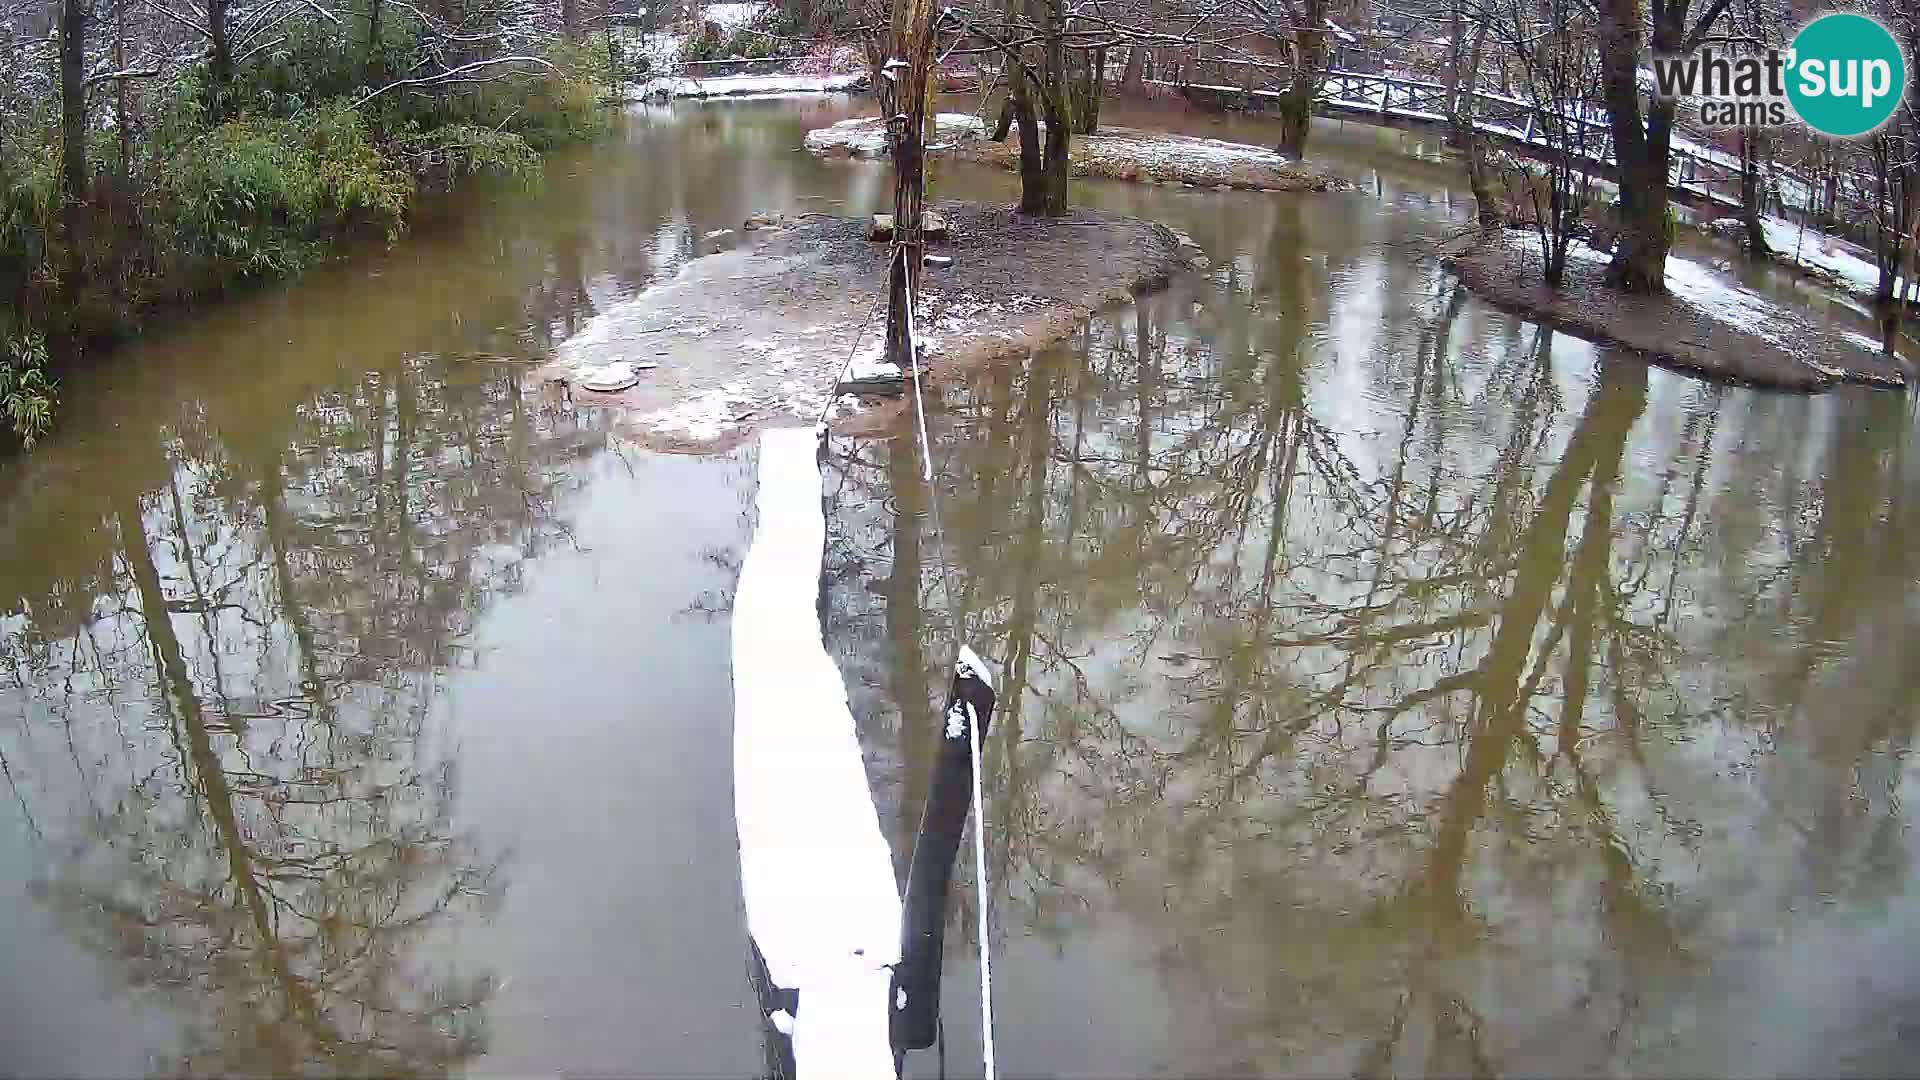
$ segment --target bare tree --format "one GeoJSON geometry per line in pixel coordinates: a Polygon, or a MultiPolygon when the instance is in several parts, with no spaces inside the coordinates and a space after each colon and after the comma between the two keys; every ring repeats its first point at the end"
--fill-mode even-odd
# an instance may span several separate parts
{"type": "Polygon", "coordinates": [[[1512,159],[1504,173],[1509,191],[1531,208],[1531,222],[1541,245],[1545,282],[1556,289],[1563,281],[1567,255],[1592,192],[1592,169],[1604,142],[1604,129],[1587,115],[1588,105],[1598,94],[1600,73],[1589,9],[1576,0],[1504,0],[1490,20],[1521,75],[1520,91],[1527,102],[1531,127],[1545,151],[1534,165],[1512,159]]]}
{"type": "Polygon", "coordinates": [[[1596,0],[1598,56],[1603,67],[1602,85],[1620,186],[1619,232],[1608,274],[1609,282],[1631,292],[1664,292],[1665,261],[1670,245],[1669,179],[1672,141],[1677,105],[1676,99],[1655,97],[1643,103],[1638,77],[1643,41],[1649,41],[1655,55],[1692,52],[1705,43],[1732,0],[1710,0],[1704,10],[1690,18],[1693,0],[1650,0],[1644,16],[1641,0],[1596,0]]]}
{"type": "Polygon", "coordinates": [[[1451,137],[1465,159],[1470,188],[1475,199],[1477,220],[1483,231],[1491,231],[1504,225],[1504,215],[1493,189],[1491,170],[1487,160],[1486,143],[1475,124],[1475,108],[1478,73],[1483,63],[1491,19],[1476,18],[1470,45],[1466,41],[1464,0],[1453,0],[1450,6],[1449,65],[1446,73],[1451,137]]]}

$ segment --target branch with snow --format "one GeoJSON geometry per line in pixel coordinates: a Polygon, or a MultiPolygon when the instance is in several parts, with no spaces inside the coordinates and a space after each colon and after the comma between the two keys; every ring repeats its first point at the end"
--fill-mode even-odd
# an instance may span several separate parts
{"type": "Polygon", "coordinates": [[[542,58],[525,54],[472,61],[431,76],[400,79],[377,88],[358,100],[355,105],[362,105],[392,90],[407,87],[421,87],[451,83],[484,82],[499,77],[474,78],[470,73],[508,64],[527,64],[549,71],[555,70],[554,65],[542,58]]]}

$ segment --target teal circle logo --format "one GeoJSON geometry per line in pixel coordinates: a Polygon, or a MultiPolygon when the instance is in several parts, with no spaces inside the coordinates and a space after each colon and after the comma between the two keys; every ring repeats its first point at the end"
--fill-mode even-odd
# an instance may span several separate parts
{"type": "Polygon", "coordinates": [[[1908,75],[1906,59],[1895,37],[1877,20],[1857,14],[1835,13],[1818,17],[1803,27],[1793,41],[1786,87],[1789,102],[1800,119],[1818,133],[1847,138],[1870,134],[1885,123],[1902,101],[1908,75]]]}

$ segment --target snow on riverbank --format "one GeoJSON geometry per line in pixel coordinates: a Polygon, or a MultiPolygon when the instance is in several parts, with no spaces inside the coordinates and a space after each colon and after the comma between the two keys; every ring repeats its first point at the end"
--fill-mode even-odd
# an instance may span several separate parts
{"type": "Polygon", "coordinates": [[[1768,244],[1778,258],[1829,279],[1836,285],[1857,296],[1872,297],[1879,281],[1879,270],[1874,261],[1854,253],[1852,246],[1833,236],[1774,217],[1762,217],[1762,223],[1768,244]]]}
{"type": "Polygon", "coordinates": [[[1902,365],[1864,346],[1863,336],[1791,308],[1742,285],[1716,267],[1672,254],[1666,264],[1667,295],[1632,294],[1613,289],[1603,281],[1608,255],[1577,241],[1569,248],[1564,280],[1559,288],[1546,288],[1540,270],[1541,243],[1534,233],[1510,230],[1450,262],[1465,284],[1482,297],[1534,320],[1596,340],[1625,346],[1662,365],[1722,380],[1811,393],[1843,380],[1894,388],[1906,384],[1902,365]]]}
{"type": "MultiPolygon", "coordinates": [[[[894,406],[866,406],[848,393],[898,392],[902,373],[882,361],[875,305],[885,288],[888,248],[866,240],[866,218],[814,216],[756,233],[742,248],[694,258],[671,278],[602,311],[528,376],[577,401],[620,410],[620,426],[656,449],[698,451],[734,446],[754,429],[797,421],[870,424],[898,411],[894,406]],[[584,383],[617,362],[630,365],[640,374],[634,386],[597,393],[584,383]],[[845,377],[850,355],[860,360],[845,377]]],[[[1048,346],[1070,335],[1091,310],[1127,299],[1184,266],[1177,241],[1166,228],[1112,213],[1078,208],[1059,219],[1032,219],[1002,207],[944,203],[938,207],[967,246],[965,255],[944,267],[929,269],[915,320],[923,358],[933,373],[1048,346]]]]}
{"type": "Polygon", "coordinates": [[[702,79],[685,76],[652,79],[630,93],[639,100],[656,100],[673,98],[758,97],[845,93],[863,89],[866,83],[865,74],[852,73],[820,76],[802,75],[729,76],[702,79]]]}
{"type": "Polygon", "coordinates": [[[699,9],[701,17],[706,21],[714,24],[724,31],[731,33],[751,24],[767,10],[767,4],[747,2],[708,3],[699,9]]]}
{"type": "Polygon", "coordinates": [[[778,428],[762,432],[759,457],[758,524],[739,579],[731,618],[735,708],[734,785],[743,895],[750,934],[764,957],[773,985],[798,992],[793,1019],[768,1017],[778,1027],[790,1022],[797,1071],[801,1077],[894,1077],[888,1033],[890,968],[900,960],[901,907],[889,848],[880,829],[843,680],[824,648],[818,608],[825,530],[816,428],[778,428]]]}
{"type": "MultiPolygon", "coordinates": [[[[1317,172],[1266,147],[1158,131],[1109,126],[1091,135],[1076,135],[1069,146],[1072,175],[1232,189],[1271,190],[1328,190],[1346,186],[1344,182],[1317,172]]],[[[983,137],[987,129],[982,119],[968,114],[944,113],[937,115],[935,143],[948,145],[954,157],[1014,169],[1018,167],[1018,149],[1014,139],[996,143],[983,137]]],[[[807,133],[803,143],[810,152],[825,155],[879,156],[885,152],[886,132],[879,117],[848,119],[807,133]]]]}
{"type": "MultiPolygon", "coordinates": [[[[1670,294],[1792,353],[1805,342],[1808,320],[1775,301],[1740,284],[1730,276],[1709,265],[1670,252],[1666,262],[1665,279],[1670,294]]],[[[1568,261],[1602,265],[1611,261],[1611,255],[1576,239],[1569,244],[1568,261]]],[[[1528,229],[1519,244],[1536,255],[1542,250],[1538,234],[1528,229]]]]}
{"type": "MultiPolygon", "coordinates": [[[[806,149],[817,154],[846,153],[862,157],[882,157],[887,151],[886,130],[875,117],[860,117],[841,121],[827,127],[808,131],[803,141],[806,149]]],[[[978,117],[967,113],[943,112],[935,116],[935,143],[945,143],[981,137],[986,134],[985,122],[978,117]]]]}

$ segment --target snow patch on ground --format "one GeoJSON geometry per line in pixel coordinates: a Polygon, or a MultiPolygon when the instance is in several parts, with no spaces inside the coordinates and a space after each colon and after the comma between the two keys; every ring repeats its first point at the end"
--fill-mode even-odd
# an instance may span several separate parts
{"type": "MultiPolygon", "coordinates": [[[[885,128],[878,118],[860,117],[841,121],[827,127],[809,131],[804,139],[805,148],[814,153],[846,152],[857,156],[883,156],[887,151],[887,137],[885,128]]],[[[948,142],[984,136],[986,132],[985,122],[979,117],[966,113],[944,112],[935,116],[935,142],[948,142]]]]}
{"type": "Polygon", "coordinates": [[[675,33],[657,32],[643,35],[640,40],[639,51],[650,62],[649,70],[655,72],[674,71],[679,68],[686,46],[685,36],[675,33]]]}
{"type": "Polygon", "coordinates": [[[1862,332],[1850,330],[1837,331],[1841,338],[1858,347],[1874,353],[1880,353],[1884,348],[1884,343],[1881,339],[1862,332]]]}
{"type": "Polygon", "coordinates": [[[820,75],[733,76],[699,79],[685,76],[653,79],[639,86],[633,93],[640,101],[672,98],[753,97],[841,93],[860,89],[866,77],[859,73],[820,75]]]}
{"type": "Polygon", "coordinates": [[[1096,134],[1081,137],[1090,152],[1105,151],[1135,159],[1147,167],[1194,163],[1208,163],[1225,166],[1248,164],[1271,166],[1284,166],[1292,164],[1285,156],[1265,147],[1169,133],[1128,131],[1096,134]]]}
{"type": "Polygon", "coordinates": [[[739,579],[731,624],[735,707],[734,784],[743,894],[749,930],[776,986],[799,994],[792,1026],[797,1072],[808,1077],[894,1077],[888,1030],[889,968],[898,962],[901,909],[888,846],[880,829],[841,675],[824,649],[817,607],[825,535],[817,428],[783,428],[762,433],[759,456],[758,525],[739,579]]]}
{"type": "MultiPolygon", "coordinates": [[[[1797,319],[1782,305],[1741,285],[1711,267],[1671,253],[1666,262],[1665,278],[1669,293],[1723,320],[1740,327],[1796,355],[1806,350],[1796,348],[1805,329],[1802,320],[1797,319]]],[[[1610,262],[1611,255],[1577,239],[1570,242],[1567,252],[1568,260],[1600,264],[1610,262]]],[[[1530,230],[1518,233],[1513,241],[1537,255],[1544,249],[1537,233],[1530,230]]]]}
{"type": "Polygon", "coordinates": [[[647,413],[640,417],[640,424],[660,434],[679,436],[695,441],[705,442],[715,440],[748,417],[753,410],[749,406],[750,397],[744,384],[736,382],[698,393],[666,408],[647,413]]]}
{"type": "Polygon", "coordinates": [[[863,382],[896,381],[904,378],[904,373],[899,365],[883,359],[884,344],[877,344],[856,355],[849,362],[843,382],[863,382]]]}
{"type": "Polygon", "coordinates": [[[700,8],[701,17],[704,21],[712,23],[729,33],[749,25],[767,10],[766,3],[738,2],[707,4],[700,8]]]}
{"type": "Polygon", "coordinates": [[[1775,217],[1762,217],[1762,224],[1768,244],[1781,258],[1831,278],[1841,287],[1857,295],[1872,297],[1878,285],[1879,269],[1873,260],[1854,253],[1849,244],[1827,234],[1775,217]]]}
{"type": "Polygon", "coordinates": [[[1739,326],[1796,355],[1806,351],[1796,347],[1803,328],[1781,305],[1732,281],[1723,275],[1699,263],[1669,254],[1665,270],[1665,281],[1671,294],[1711,313],[1725,321],[1739,326]]]}

